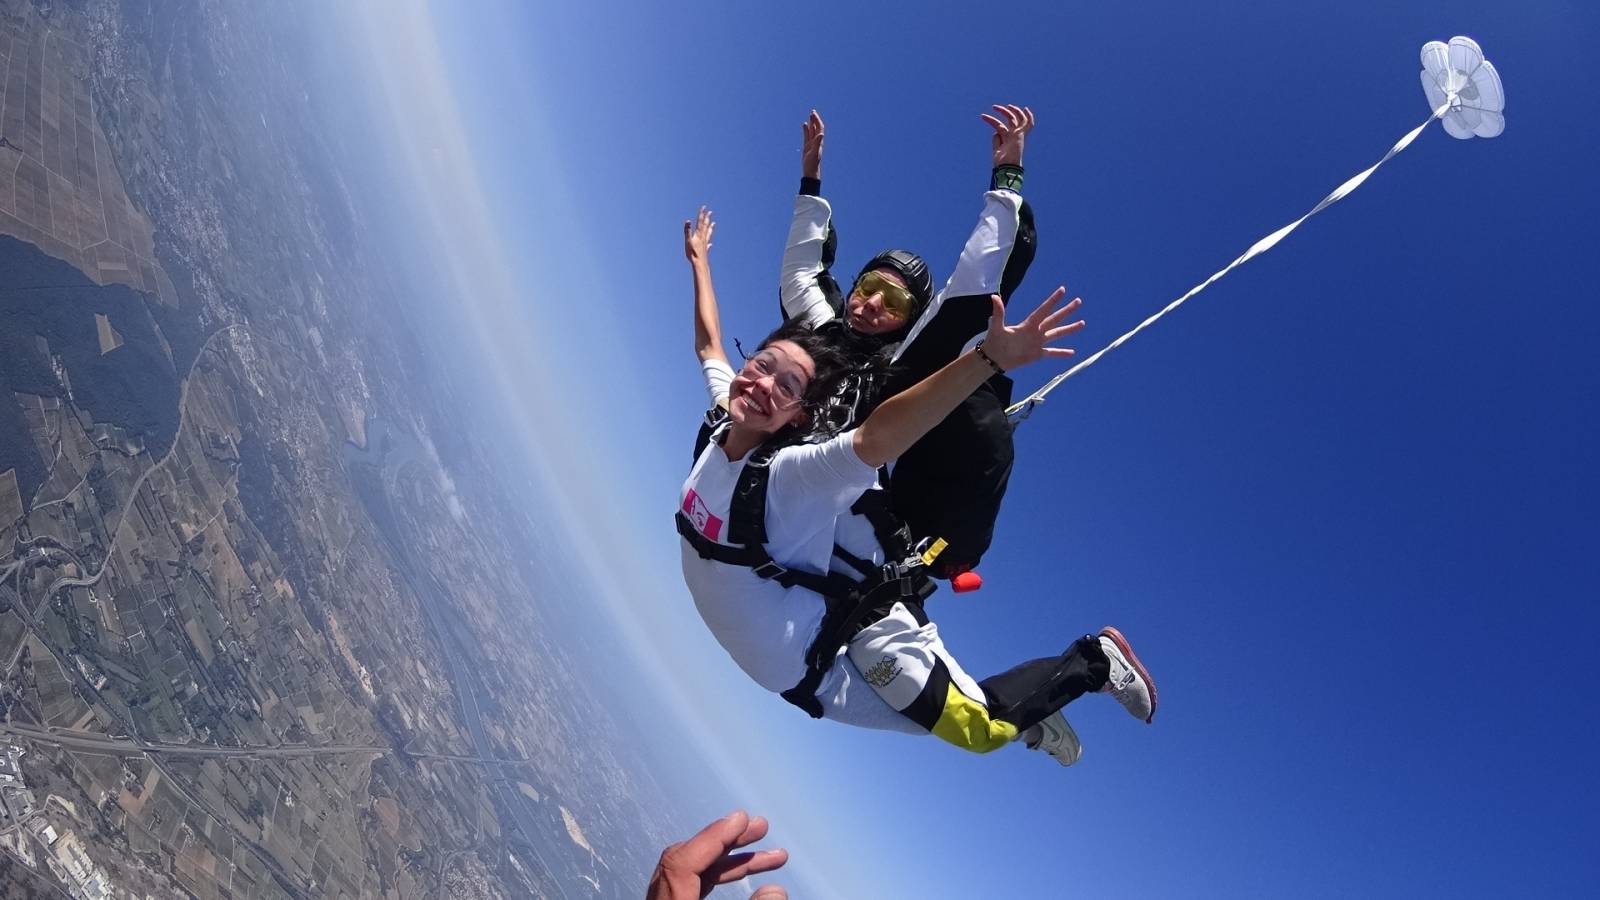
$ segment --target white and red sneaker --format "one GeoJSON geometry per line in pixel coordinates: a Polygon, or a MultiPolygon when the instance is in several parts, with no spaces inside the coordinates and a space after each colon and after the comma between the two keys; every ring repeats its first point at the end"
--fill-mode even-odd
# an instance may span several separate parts
{"type": "Polygon", "coordinates": [[[1131,715],[1148,723],[1152,721],[1157,703],[1157,690],[1153,679],[1134,653],[1124,635],[1114,627],[1108,626],[1100,631],[1099,642],[1110,663],[1110,673],[1107,683],[1101,690],[1112,695],[1131,715]]]}

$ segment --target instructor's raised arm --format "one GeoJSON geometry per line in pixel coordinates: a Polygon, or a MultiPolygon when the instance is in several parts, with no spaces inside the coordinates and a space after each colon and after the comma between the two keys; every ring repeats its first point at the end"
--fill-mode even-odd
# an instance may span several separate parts
{"type": "Polygon", "coordinates": [[[802,125],[802,176],[780,269],[780,303],[786,320],[797,318],[815,327],[833,318],[835,314],[821,280],[829,264],[826,249],[832,229],[830,204],[821,196],[821,161],[825,131],[823,120],[815,109],[802,125]]]}

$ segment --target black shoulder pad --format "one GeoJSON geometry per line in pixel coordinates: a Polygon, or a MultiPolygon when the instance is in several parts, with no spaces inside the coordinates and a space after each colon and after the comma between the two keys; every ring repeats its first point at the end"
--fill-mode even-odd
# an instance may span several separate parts
{"type": "Polygon", "coordinates": [[[709,444],[714,432],[729,419],[728,411],[717,405],[706,412],[696,438],[692,460],[697,460],[709,444]]]}

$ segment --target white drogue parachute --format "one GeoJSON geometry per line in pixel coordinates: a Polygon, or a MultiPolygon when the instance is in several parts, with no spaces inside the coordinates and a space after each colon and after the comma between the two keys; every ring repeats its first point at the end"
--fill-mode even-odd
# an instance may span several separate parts
{"type": "Polygon", "coordinates": [[[1276,245],[1303,222],[1354,191],[1385,162],[1411,144],[1433,120],[1440,119],[1446,132],[1457,139],[1497,137],[1504,129],[1504,94],[1499,75],[1476,42],[1465,36],[1452,37],[1448,42],[1430,41],[1421,49],[1422,85],[1431,110],[1429,118],[1402,137],[1376,163],[1344,182],[1303,216],[1258,241],[1235,260],[1110,343],[1006,410],[1016,423],[1026,419],[1056,386],[1100,359],[1240,265],[1276,245]]]}
{"type": "Polygon", "coordinates": [[[1422,85],[1430,106],[1436,110],[1443,106],[1449,108],[1442,118],[1443,128],[1454,138],[1467,139],[1475,136],[1487,138],[1498,136],[1504,129],[1504,94],[1497,71],[1484,57],[1480,48],[1471,38],[1456,36],[1447,43],[1431,41],[1421,49],[1422,85]]]}

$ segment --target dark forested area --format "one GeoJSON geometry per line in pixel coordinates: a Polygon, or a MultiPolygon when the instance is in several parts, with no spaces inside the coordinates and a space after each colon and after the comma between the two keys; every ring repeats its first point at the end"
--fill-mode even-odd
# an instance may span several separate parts
{"type": "Polygon", "coordinates": [[[98,422],[111,423],[143,439],[150,454],[159,457],[171,446],[179,419],[179,370],[186,370],[200,344],[198,324],[188,310],[166,308],[125,285],[96,285],[70,264],[50,257],[31,244],[0,235],[0,388],[0,473],[15,466],[23,498],[30,497],[44,476],[45,465],[23,426],[22,411],[14,399],[16,392],[62,398],[67,390],[53,370],[51,356],[61,360],[76,404],[98,422]],[[109,353],[101,354],[94,315],[105,314],[125,343],[109,353]],[[170,363],[160,341],[165,334],[175,357],[170,363]]]}

